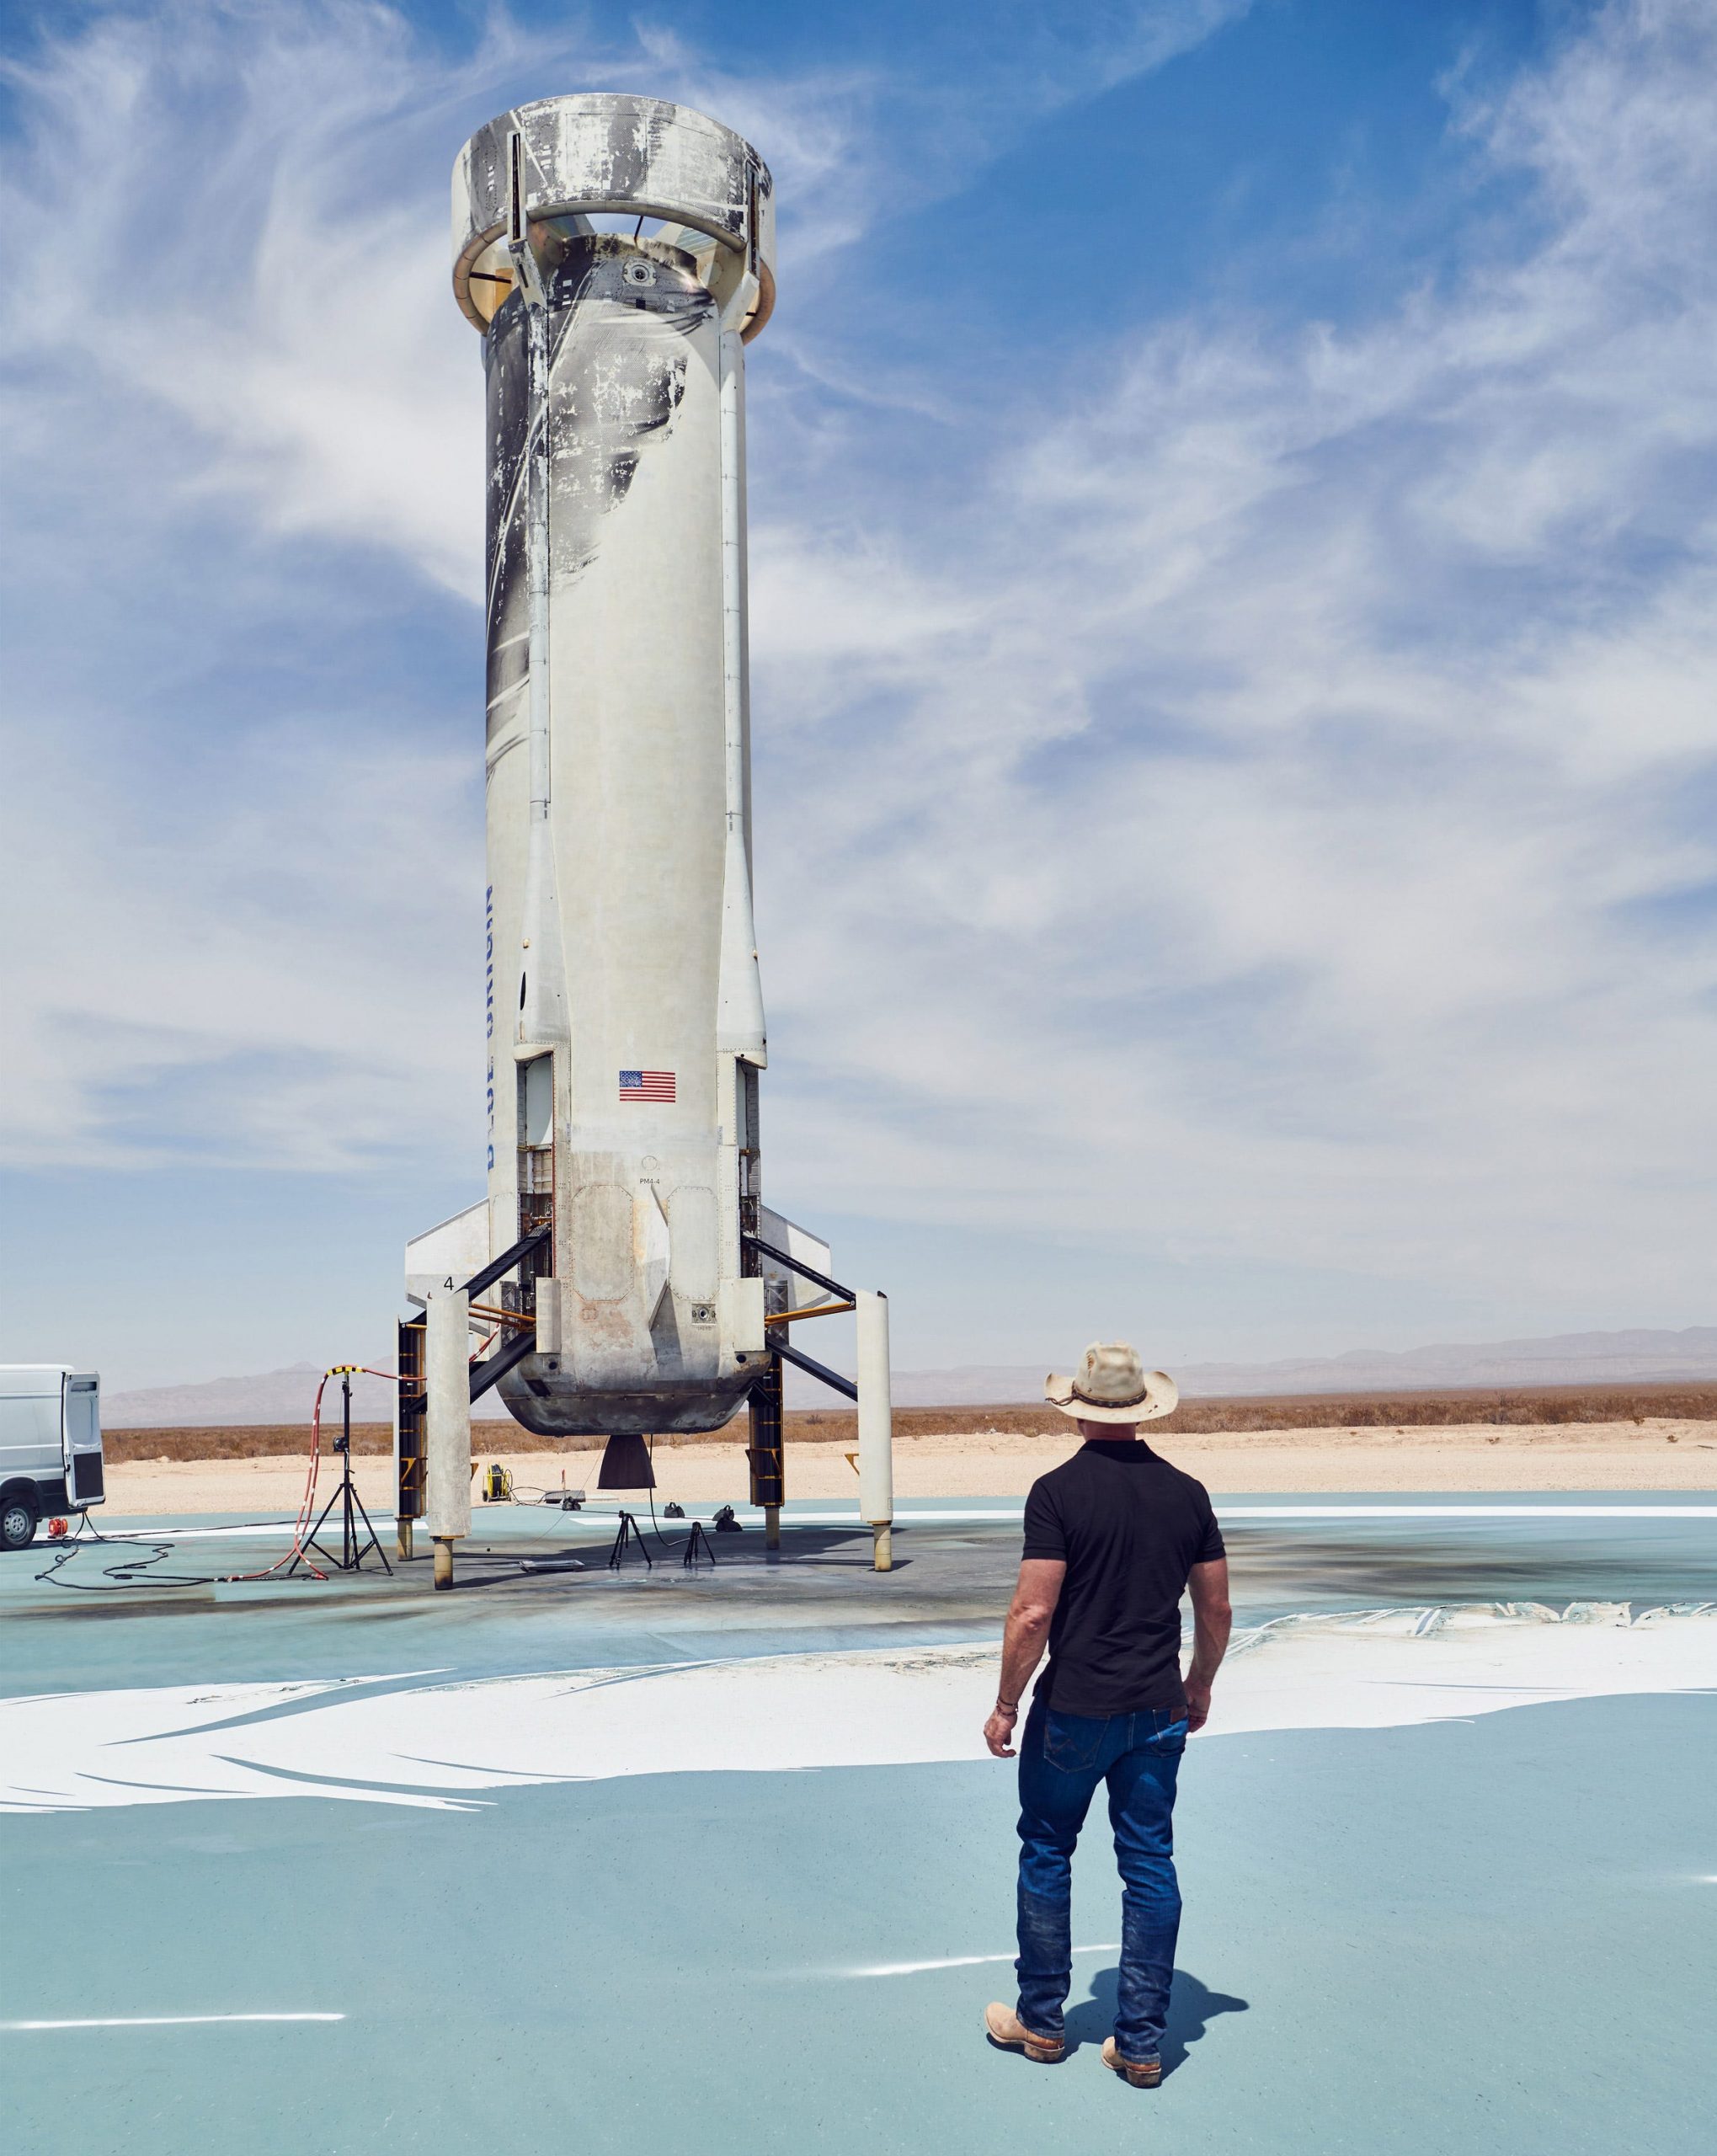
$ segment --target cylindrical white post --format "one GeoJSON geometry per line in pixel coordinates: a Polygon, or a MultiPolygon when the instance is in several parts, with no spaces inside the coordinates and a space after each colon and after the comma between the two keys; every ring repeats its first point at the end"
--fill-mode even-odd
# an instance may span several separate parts
{"type": "Polygon", "coordinates": [[[860,1290],[855,1292],[856,1326],[858,1454],[861,1517],[874,1529],[875,1570],[885,1571],[892,1568],[890,1529],[893,1515],[892,1417],[888,1299],[882,1293],[860,1290]]]}
{"type": "Polygon", "coordinates": [[[451,1586],[451,1540],[469,1534],[471,1518],[471,1473],[468,1297],[461,1289],[431,1292],[426,1306],[425,1377],[426,1525],[436,1545],[435,1587],[451,1586]]]}

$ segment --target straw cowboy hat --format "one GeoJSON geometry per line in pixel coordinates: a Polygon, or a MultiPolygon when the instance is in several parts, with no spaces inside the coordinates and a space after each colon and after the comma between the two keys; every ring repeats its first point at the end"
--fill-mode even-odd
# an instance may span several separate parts
{"type": "Polygon", "coordinates": [[[1130,1424],[1167,1416],[1176,1408],[1179,1396],[1176,1384],[1163,1371],[1146,1371],[1136,1350],[1128,1343],[1093,1343],[1086,1350],[1078,1372],[1071,1376],[1052,1373],[1045,1380],[1044,1396],[1048,1402],[1074,1420],[1130,1424]]]}

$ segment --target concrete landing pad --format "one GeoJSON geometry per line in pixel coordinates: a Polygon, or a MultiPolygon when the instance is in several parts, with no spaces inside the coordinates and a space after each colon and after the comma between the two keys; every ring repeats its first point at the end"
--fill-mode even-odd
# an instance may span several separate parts
{"type": "MultiPolygon", "coordinates": [[[[1208,2150],[1602,2156],[1633,2146],[1693,2156],[1717,2099],[1701,1998],[1717,1953],[1717,1620],[1690,1614],[1712,1592],[1714,1521],[1673,1497],[1583,1512],[1378,1513],[1361,1496],[1306,1515],[1226,1520],[1248,1646],[1219,1689],[1218,1725],[1188,1751],[1177,1835],[1186,1906],[1163,2089],[1128,2091],[1096,2057],[1112,2006],[1119,1892],[1096,1827],[1077,1860],[1074,2055],[1048,2069],[990,2052],[978,2033],[985,1999],[1011,1995],[1012,1770],[970,1753],[1018,1541],[1009,1513],[905,1525],[897,1574],[871,1575],[856,1529],[804,1522],[769,1564],[754,1533],[717,1572],[606,1573],[612,1520],[482,1518],[493,1577],[435,1597],[420,1576],[272,1588],[90,1593],[37,1581],[41,1552],[5,1563],[7,1790],[44,1809],[7,1817],[1,2047],[18,2144],[43,2156],[290,2149],[973,2151],[1116,2136],[1208,2150]],[[574,1551],[591,1569],[530,1578],[509,1561],[532,1547],[574,1551]]],[[[163,1538],[182,1574],[209,1563],[212,1538],[163,1538]]]]}

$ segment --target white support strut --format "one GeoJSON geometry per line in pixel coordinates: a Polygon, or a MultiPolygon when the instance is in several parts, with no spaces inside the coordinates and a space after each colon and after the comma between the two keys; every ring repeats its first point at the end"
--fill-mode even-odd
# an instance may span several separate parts
{"type": "Polygon", "coordinates": [[[468,1297],[463,1289],[436,1289],[430,1294],[426,1305],[425,1376],[426,1523],[435,1545],[435,1586],[439,1588],[452,1585],[452,1542],[471,1532],[471,1460],[468,1297]]]}
{"type": "Polygon", "coordinates": [[[893,1467],[891,1389],[888,1299],[882,1293],[855,1289],[857,1377],[858,1461],[861,1518],[873,1528],[874,1569],[885,1572],[892,1568],[893,1467]]]}

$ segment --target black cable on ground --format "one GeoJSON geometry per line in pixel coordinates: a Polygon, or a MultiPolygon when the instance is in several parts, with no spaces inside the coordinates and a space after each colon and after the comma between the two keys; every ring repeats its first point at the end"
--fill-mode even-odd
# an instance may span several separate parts
{"type": "MultiPolygon", "coordinates": [[[[653,1533],[659,1545],[665,1554],[672,1555],[677,1545],[669,1543],[662,1534],[655,1516],[653,1483],[648,1492],[648,1504],[653,1533]]],[[[653,1433],[646,1439],[652,1474],[653,1478],[653,1433]]]]}
{"type": "Polygon", "coordinates": [[[100,1593],[157,1588],[201,1588],[266,1580],[280,1573],[282,1565],[294,1569],[301,1561],[310,1577],[325,1584],[329,1577],[306,1554],[306,1537],[310,1534],[319,1470],[322,1403],[328,1377],[361,1372],[398,1382],[397,1374],[355,1365],[334,1367],[324,1373],[318,1385],[312,1415],[307,1482],[289,1551],[259,1572],[224,1575],[169,1575],[151,1570],[147,1579],[131,1576],[156,1566],[173,1551],[173,1541],[143,1536],[105,1537],[91,1524],[88,1510],[80,1512],[78,1528],[36,1580],[75,1591],[100,1593]],[[104,1578],[112,1584],[58,1578],[58,1574],[80,1546],[86,1531],[93,1540],[107,1547],[125,1545],[150,1551],[151,1555],[103,1567],[104,1578]]]}
{"type": "Polygon", "coordinates": [[[109,1593],[131,1588],[210,1587],[222,1582],[220,1576],[178,1576],[153,1572],[146,1579],[128,1576],[159,1563],[173,1551],[173,1542],[141,1536],[104,1536],[91,1524],[88,1512],[83,1512],[76,1531],[66,1539],[46,1568],[35,1576],[38,1580],[77,1592],[109,1593]],[[117,1565],[103,1566],[103,1581],[81,1581],[56,1576],[77,1552],[87,1533],[90,1540],[105,1548],[131,1546],[152,1552],[149,1556],[123,1560],[117,1565]]]}

